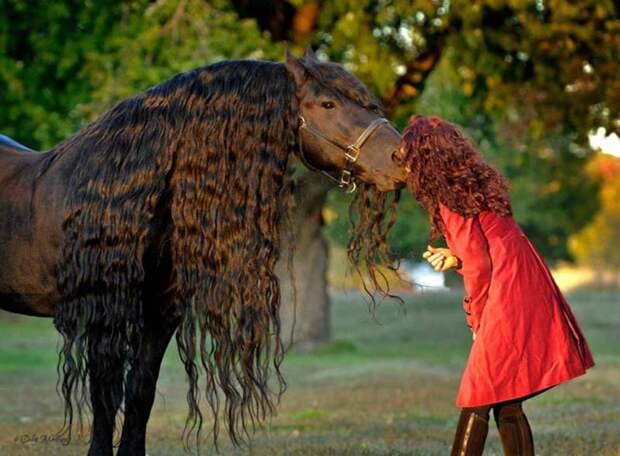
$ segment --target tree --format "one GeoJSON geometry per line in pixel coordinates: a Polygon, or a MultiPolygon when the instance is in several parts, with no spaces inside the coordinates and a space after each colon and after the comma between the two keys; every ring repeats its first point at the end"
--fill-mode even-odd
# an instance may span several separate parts
{"type": "Polygon", "coordinates": [[[580,262],[592,266],[600,271],[608,268],[616,271],[618,283],[620,286],[620,204],[620,159],[599,153],[589,166],[589,172],[601,179],[603,183],[599,195],[601,208],[593,218],[591,222],[580,231],[572,236],[569,244],[572,251],[580,262]]]}
{"type": "Polygon", "coordinates": [[[254,20],[248,19],[241,20],[226,2],[205,2],[201,0],[162,0],[144,7],[127,16],[123,23],[117,25],[117,30],[109,38],[105,51],[91,55],[85,63],[84,70],[95,87],[88,102],[80,107],[81,115],[88,120],[93,119],[119,101],[171,77],[175,74],[223,60],[248,58],[274,60],[280,60],[284,54],[284,46],[272,43],[267,35],[259,30],[254,20]]]}
{"type": "Polygon", "coordinates": [[[328,250],[327,240],[323,232],[324,222],[322,213],[329,188],[333,185],[326,177],[317,182],[306,178],[299,180],[295,196],[296,204],[289,224],[283,227],[282,260],[278,263],[277,274],[280,279],[282,303],[281,311],[283,340],[286,347],[294,346],[298,350],[311,351],[330,339],[330,302],[327,290],[328,250]]]}
{"type": "Polygon", "coordinates": [[[131,11],[146,5],[146,1],[125,3],[100,1],[78,2],[70,1],[48,2],[28,2],[13,0],[0,0],[0,112],[0,122],[3,132],[34,148],[48,148],[58,141],[70,135],[83,124],[84,120],[77,108],[80,104],[88,101],[95,86],[84,70],[89,57],[104,51],[111,34],[131,11]]]}

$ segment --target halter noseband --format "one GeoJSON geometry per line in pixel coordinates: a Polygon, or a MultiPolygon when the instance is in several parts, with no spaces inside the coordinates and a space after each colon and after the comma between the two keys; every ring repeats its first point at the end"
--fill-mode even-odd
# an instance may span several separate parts
{"type": "Polygon", "coordinates": [[[365,143],[375,131],[385,124],[389,124],[388,119],[381,117],[373,120],[360,135],[355,142],[349,145],[345,145],[324,135],[321,131],[308,124],[304,117],[300,115],[299,137],[300,149],[300,158],[304,165],[312,171],[319,171],[338,184],[340,188],[346,189],[347,193],[351,193],[355,192],[357,185],[353,176],[353,165],[358,159],[362,148],[365,143]],[[320,169],[310,164],[304,155],[303,146],[301,138],[301,129],[305,129],[311,134],[343,150],[346,162],[345,166],[341,172],[340,178],[335,177],[330,173],[320,169]]]}

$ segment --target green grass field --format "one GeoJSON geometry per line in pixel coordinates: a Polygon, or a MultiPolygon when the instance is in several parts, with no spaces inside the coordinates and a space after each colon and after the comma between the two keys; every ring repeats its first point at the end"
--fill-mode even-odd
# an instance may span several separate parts
{"type": "MultiPolygon", "coordinates": [[[[470,338],[460,306],[461,294],[425,294],[409,298],[405,310],[395,304],[383,304],[374,322],[359,296],[352,292],[349,296],[336,296],[333,308],[333,343],[313,355],[289,354],[284,364],[289,387],[279,408],[279,414],[257,432],[249,449],[235,451],[224,441],[220,454],[281,455],[448,455],[458,414],[454,401],[460,376],[468,353],[470,338]]],[[[620,296],[613,292],[581,292],[567,296],[592,348],[597,366],[585,376],[571,381],[527,402],[526,410],[534,432],[537,455],[597,455],[620,456],[620,296]]],[[[85,455],[87,439],[77,439],[69,446],[43,440],[61,426],[62,412],[55,390],[57,337],[50,320],[20,319],[0,323],[0,455],[85,455]]],[[[166,358],[148,438],[149,456],[184,455],[181,437],[185,415],[185,377],[176,356],[175,347],[171,347],[166,358]]],[[[498,456],[502,452],[497,432],[492,425],[485,454],[498,456]]],[[[206,443],[202,454],[215,454],[206,443]]]]}

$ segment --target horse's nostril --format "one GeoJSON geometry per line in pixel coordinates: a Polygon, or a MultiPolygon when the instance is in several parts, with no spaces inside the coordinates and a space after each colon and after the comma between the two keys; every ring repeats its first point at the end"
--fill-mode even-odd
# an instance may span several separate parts
{"type": "Polygon", "coordinates": [[[392,161],[399,162],[401,161],[400,158],[398,151],[393,151],[391,155],[391,157],[392,161]]]}

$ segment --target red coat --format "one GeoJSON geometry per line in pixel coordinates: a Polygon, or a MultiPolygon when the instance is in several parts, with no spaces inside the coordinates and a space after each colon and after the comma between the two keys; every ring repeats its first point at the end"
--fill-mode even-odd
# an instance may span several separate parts
{"type": "Polygon", "coordinates": [[[583,374],[594,362],[584,337],[566,301],[541,257],[512,217],[501,217],[487,210],[472,218],[465,218],[440,204],[440,211],[445,227],[445,237],[449,248],[463,263],[459,271],[463,276],[467,295],[463,302],[468,324],[476,335],[462,379],[456,403],[459,408],[486,405],[524,397],[543,390],[583,374]]]}

